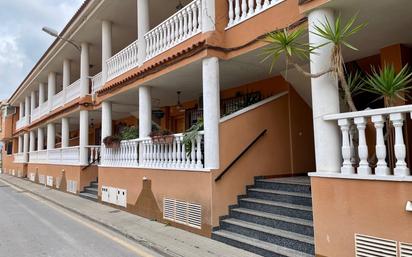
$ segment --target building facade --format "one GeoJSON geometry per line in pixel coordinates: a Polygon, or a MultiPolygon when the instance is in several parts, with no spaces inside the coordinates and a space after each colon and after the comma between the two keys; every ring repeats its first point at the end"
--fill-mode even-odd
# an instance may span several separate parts
{"type": "MultiPolygon", "coordinates": [[[[339,15],[347,19],[357,13],[360,21],[369,23],[365,29],[353,37],[353,42],[361,51],[343,53],[347,66],[365,72],[389,62],[398,70],[411,61],[412,34],[404,30],[412,25],[408,12],[412,7],[409,0],[401,0],[396,4],[385,1],[325,0],[196,0],[192,1],[148,0],[86,0],[59,35],[69,41],[56,39],[2,108],[2,172],[120,208],[133,213],[228,243],[265,256],[379,256],[410,256],[412,249],[412,212],[405,207],[412,198],[412,178],[410,170],[410,115],[412,108],[407,100],[396,107],[384,108],[375,102],[372,110],[364,98],[355,98],[355,102],[366,110],[349,113],[341,106],[337,80],[332,75],[309,79],[279,62],[271,71],[261,55],[267,43],[262,40],[268,32],[301,26],[309,30],[327,20],[332,22],[339,15]],[[394,127],[392,142],[383,140],[384,125],[388,119],[394,127]],[[185,131],[200,124],[201,129],[190,138],[185,131]],[[357,145],[352,145],[354,133],[357,138],[357,145]]],[[[331,58],[331,45],[323,45],[302,65],[313,73],[327,69],[331,58]]],[[[309,33],[306,44],[324,43],[320,37],[309,33]]]]}

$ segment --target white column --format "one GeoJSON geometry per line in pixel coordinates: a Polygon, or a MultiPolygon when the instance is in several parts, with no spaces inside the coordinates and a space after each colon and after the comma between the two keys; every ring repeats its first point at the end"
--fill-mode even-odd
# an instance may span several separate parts
{"type": "Polygon", "coordinates": [[[62,141],[61,146],[62,148],[69,147],[69,118],[62,118],[62,126],[61,143],[62,141]]]}
{"type": "Polygon", "coordinates": [[[30,152],[34,152],[35,150],[35,145],[36,135],[35,130],[31,130],[30,133],[30,145],[29,150],[30,152]]]}
{"type": "Polygon", "coordinates": [[[63,64],[63,82],[62,87],[63,85],[63,91],[64,97],[63,95],[64,101],[65,103],[66,101],[66,93],[67,95],[66,88],[70,85],[71,69],[71,61],[68,59],[64,59],[63,64]]]}
{"type": "Polygon", "coordinates": [[[144,138],[144,137],[148,137],[151,132],[152,123],[152,119],[151,114],[152,116],[151,97],[151,88],[148,86],[140,86],[139,89],[139,137],[144,138]]]}
{"type": "Polygon", "coordinates": [[[20,102],[19,107],[19,121],[20,119],[21,121],[24,116],[24,102],[20,102]]]}
{"type": "Polygon", "coordinates": [[[41,105],[45,100],[45,87],[44,83],[39,83],[39,105],[41,105]]]}
{"type": "Polygon", "coordinates": [[[38,135],[37,139],[38,141],[37,145],[38,145],[37,149],[38,151],[43,150],[44,150],[44,128],[40,127],[38,129],[38,135]]]}
{"type": "Polygon", "coordinates": [[[24,157],[24,162],[28,162],[28,158],[29,144],[29,133],[24,133],[23,140],[24,138],[24,142],[23,145],[24,143],[23,151],[24,155],[23,159],[24,157]]]}
{"type": "Polygon", "coordinates": [[[30,96],[26,96],[25,99],[25,115],[27,124],[30,123],[30,96]]]}
{"type": "MultiPolygon", "coordinates": [[[[325,75],[311,80],[313,118],[314,132],[316,163],[317,172],[327,172],[336,173],[340,171],[341,161],[339,130],[335,122],[324,121],[323,116],[327,114],[335,114],[340,112],[339,105],[339,97],[338,84],[337,79],[329,75],[325,75]]],[[[310,65],[312,74],[327,70],[330,66],[332,44],[329,44],[316,49],[316,54],[310,54],[310,65]]],[[[314,30],[314,25],[319,25],[327,19],[332,26],[334,25],[334,15],[332,10],[328,9],[321,9],[310,12],[308,18],[310,31],[314,30]]],[[[316,46],[325,43],[326,40],[312,33],[309,33],[309,43],[316,46]]]]}
{"type": "Polygon", "coordinates": [[[102,101],[102,125],[101,138],[103,139],[108,136],[111,136],[112,134],[112,103],[108,101],[104,101],[103,103],[102,101]]]}
{"type": "Polygon", "coordinates": [[[80,113],[80,123],[79,136],[80,156],[80,165],[88,165],[88,156],[87,147],[89,139],[88,134],[89,127],[88,126],[89,122],[88,111],[86,110],[81,110],[80,113]]]}
{"type": "Polygon", "coordinates": [[[112,25],[110,21],[102,21],[102,83],[105,83],[107,80],[107,71],[108,73],[106,61],[112,56],[112,25]]]}
{"type": "Polygon", "coordinates": [[[31,102],[30,110],[31,108],[30,112],[32,115],[34,108],[35,110],[36,102],[36,91],[32,91],[31,93],[31,97],[30,104],[31,102]]]}
{"type": "Polygon", "coordinates": [[[202,16],[201,20],[202,24],[202,32],[204,33],[215,30],[215,19],[216,21],[215,14],[215,0],[202,0],[202,16]]]}
{"type": "Polygon", "coordinates": [[[89,94],[89,47],[88,43],[82,43],[81,46],[81,51],[80,70],[80,96],[83,97],[89,94]]]}
{"type": "Polygon", "coordinates": [[[22,153],[23,151],[23,136],[21,135],[19,136],[18,137],[18,153],[22,153]]]}
{"type": "Polygon", "coordinates": [[[51,123],[47,124],[47,150],[55,149],[55,124],[51,123]]]}
{"type": "Polygon", "coordinates": [[[149,0],[137,0],[137,19],[138,17],[137,24],[138,22],[137,26],[138,30],[137,33],[139,41],[138,42],[138,46],[139,50],[138,53],[138,57],[139,65],[142,65],[144,63],[146,56],[146,40],[144,39],[144,35],[149,31],[150,27],[149,6],[149,0]]]}
{"type": "Polygon", "coordinates": [[[56,90],[56,73],[54,72],[50,72],[48,78],[48,108],[50,112],[52,108],[52,101],[54,94],[55,96],[56,90]]]}
{"type": "Polygon", "coordinates": [[[219,68],[219,61],[217,57],[204,58],[202,62],[203,68],[203,99],[204,121],[204,142],[205,168],[215,169],[219,169],[219,130],[220,108],[220,91],[219,68]]]}

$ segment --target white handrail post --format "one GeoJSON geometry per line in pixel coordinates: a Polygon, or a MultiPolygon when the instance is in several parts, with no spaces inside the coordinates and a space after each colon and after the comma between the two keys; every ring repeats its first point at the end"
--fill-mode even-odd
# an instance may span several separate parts
{"type": "Polygon", "coordinates": [[[375,169],[375,174],[378,175],[383,176],[390,175],[390,171],[388,165],[387,167],[386,158],[386,149],[384,137],[383,132],[383,128],[385,123],[385,119],[383,115],[375,115],[377,116],[372,116],[372,121],[374,124],[376,131],[376,147],[375,145],[376,156],[378,160],[377,162],[377,166],[375,169]]]}
{"type": "Polygon", "coordinates": [[[340,126],[342,134],[342,151],[343,163],[341,169],[342,174],[351,174],[355,173],[354,167],[352,166],[351,157],[351,148],[350,143],[349,130],[351,123],[348,119],[342,119],[338,120],[338,122],[339,127],[340,126]]]}
{"type": "Polygon", "coordinates": [[[359,136],[359,142],[358,151],[360,160],[358,170],[358,174],[365,175],[370,175],[372,172],[368,162],[368,148],[367,146],[365,133],[366,125],[367,121],[365,117],[358,117],[354,119],[355,124],[357,125],[359,136]]]}
{"type": "Polygon", "coordinates": [[[404,142],[403,133],[403,122],[406,116],[402,113],[392,113],[394,114],[390,114],[390,119],[392,123],[395,128],[395,143],[394,147],[396,159],[396,166],[394,170],[394,175],[397,176],[406,176],[410,175],[410,172],[405,161],[406,155],[406,147],[404,142]]]}

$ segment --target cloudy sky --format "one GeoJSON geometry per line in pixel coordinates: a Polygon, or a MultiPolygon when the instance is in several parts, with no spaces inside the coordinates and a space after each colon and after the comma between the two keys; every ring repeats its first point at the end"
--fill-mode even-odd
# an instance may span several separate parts
{"type": "Polygon", "coordinates": [[[52,42],[55,39],[40,30],[44,26],[48,26],[60,31],[65,25],[80,6],[83,0],[0,0],[0,99],[7,99],[11,94],[19,85],[52,42]]]}

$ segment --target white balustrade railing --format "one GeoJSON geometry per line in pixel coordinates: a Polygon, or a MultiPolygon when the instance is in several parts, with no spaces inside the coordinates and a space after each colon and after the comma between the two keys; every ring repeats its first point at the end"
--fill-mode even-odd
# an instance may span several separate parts
{"type": "MultiPolygon", "coordinates": [[[[54,149],[34,151],[29,153],[29,162],[32,163],[58,164],[69,165],[80,165],[80,146],[74,146],[72,147],[58,148],[54,149]]],[[[88,150],[89,154],[89,163],[97,163],[100,157],[100,146],[85,146],[88,150]]],[[[24,157],[19,156],[24,154],[19,154],[18,158],[23,159],[24,157]]],[[[16,155],[15,160],[16,162],[16,155]]]]}
{"type": "Polygon", "coordinates": [[[139,63],[138,58],[138,39],[110,58],[106,61],[107,67],[107,79],[108,81],[120,75],[133,68],[137,67],[139,63]]]}
{"type": "Polygon", "coordinates": [[[14,162],[17,163],[24,163],[25,161],[25,154],[23,153],[18,153],[14,154],[14,162]]]}
{"type": "Polygon", "coordinates": [[[89,145],[91,146],[87,146],[88,152],[88,159],[90,164],[99,164],[100,158],[100,152],[101,146],[93,145],[89,145]]]}
{"type": "Polygon", "coordinates": [[[227,28],[230,28],[262,12],[284,1],[285,0],[228,0],[228,14],[229,20],[227,28]]]}
{"type": "Polygon", "coordinates": [[[102,77],[102,73],[101,72],[97,74],[92,78],[92,92],[93,94],[100,89],[103,85],[102,77]]]}
{"type": "Polygon", "coordinates": [[[21,117],[16,123],[16,130],[20,129],[28,125],[29,125],[28,118],[28,116],[23,116],[25,117],[21,117]]]}
{"type": "Polygon", "coordinates": [[[136,140],[131,140],[121,141],[119,148],[109,148],[102,145],[101,156],[101,165],[105,166],[118,167],[138,167],[138,149],[139,145],[142,140],[138,139],[134,139],[136,140]]]}
{"type": "Polygon", "coordinates": [[[145,34],[146,46],[146,60],[153,58],[155,56],[160,54],[178,44],[201,32],[201,25],[202,17],[201,19],[202,1],[200,0],[195,0],[190,3],[163,22],[145,34]]]}
{"type": "Polygon", "coordinates": [[[39,109],[40,107],[40,117],[45,116],[47,113],[48,115],[49,109],[48,104],[48,100],[46,101],[41,104],[40,103],[39,109]]]}
{"type": "Polygon", "coordinates": [[[403,126],[405,119],[409,119],[412,111],[412,105],[406,105],[404,106],[376,109],[362,111],[328,115],[324,116],[324,120],[337,121],[341,131],[342,141],[341,140],[342,161],[341,173],[346,175],[361,176],[382,176],[403,177],[411,175],[406,159],[406,146],[404,141],[403,126]],[[376,137],[372,146],[375,150],[375,157],[367,151],[372,147],[367,143],[373,143],[367,141],[367,129],[374,129],[376,137]],[[389,167],[387,161],[387,155],[388,149],[394,152],[396,162],[393,167],[389,167]]]}
{"type": "Polygon", "coordinates": [[[101,164],[102,166],[121,167],[157,168],[169,169],[180,169],[185,170],[196,169],[200,169],[204,168],[203,161],[203,132],[200,132],[197,137],[190,142],[191,145],[189,153],[183,143],[183,134],[177,134],[168,136],[155,140],[151,138],[147,138],[124,141],[121,142],[120,147],[116,148],[108,148],[103,146],[101,164]]]}
{"type": "Polygon", "coordinates": [[[39,118],[40,118],[41,114],[40,116],[40,106],[39,106],[34,109],[33,110],[31,114],[31,121],[33,121],[39,118]]]}
{"type": "Polygon", "coordinates": [[[52,110],[54,110],[60,107],[62,107],[65,101],[64,97],[64,93],[65,93],[63,89],[62,91],[61,91],[53,96],[52,101],[52,110]]]}
{"type": "Polygon", "coordinates": [[[80,97],[80,79],[78,79],[78,80],[74,82],[65,88],[65,98],[64,103],[66,104],[74,100],[75,99],[80,97]]]}

